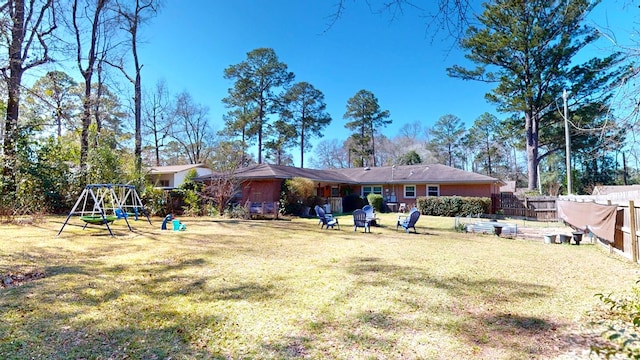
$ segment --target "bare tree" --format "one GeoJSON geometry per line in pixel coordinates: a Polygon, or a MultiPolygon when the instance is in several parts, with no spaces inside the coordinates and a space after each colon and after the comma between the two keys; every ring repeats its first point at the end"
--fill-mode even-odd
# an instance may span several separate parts
{"type": "Polygon", "coordinates": [[[56,2],[52,0],[8,0],[0,4],[0,13],[3,19],[2,26],[7,26],[1,32],[3,42],[8,52],[8,62],[0,68],[7,85],[7,91],[6,116],[4,129],[3,150],[4,159],[3,168],[3,194],[14,194],[17,188],[16,179],[16,141],[19,135],[18,124],[22,78],[26,71],[51,61],[50,52],[50,43],[53,39],[53,33],[57,27],[56,18],[56,2]]]}
{"type": "Polygon", "coordinates": [[[144,118],[142,125],[145,130],[146,135],[148,135],[154,151],[156,167],[161,165],[160,156],[160,149],[164,144],[165,139],[170,136],[171,126],[171,106],[168,91],[164,80],[161,80],[156,83],[155,90],[146,96],[145,106],[143,110],[144,118]]]}
{"type": "Polygon", "coordinates": [[[108,24],[111,19],[107,19],[107,10],[106,5],[112,0],[73,0],[72,5],[72,28],[75,39],[76,53],[76,63],[84,81],[83,108],[81,117],[82,125],[80,155],[80,167],[83,172],[86,168],[89,146],[89,128],[91,124],[92,104],[92,82],[94,71],[96,71],[96,63],[104,56],[107,49],[105,46],[108,24]],[[87,35],[85,31],[88,26],[90,30],[87,35]],[[88,35],[88,40],[84,37],[88,35]]]}
{"type": "Polygon", "coordinates": [[[350,167],[348,151],[349,146],[345,146],[345,144],[336,139],[329,140],[323,140],[318,143],[315,148],[315,157],[312,158],[311,162],[314,167],[321,168],[346,168],[350,167]]]}
{"type": "MultiPolygon", "coordinates": [[[[432,40],[438,33],[445,33],[445,35],[456,40],[461,39],[472,15],[473,15],[472,0],[443,0],[429,1],[423,5],[415,0],[361,0],[366,2],[371,12],[378,13],[387,13],[392,21],[410,11],[415,13],[420,17],[425,20],[426,31],[432,33],[432,40]]],[[[346,0],[336,0],[334,3],[334,12],[328,17],[327,32],[338,21],[344,16],[348,6],[346,0]]]]}
{"type": "Polygon", "coordinates": [[[181,146],[191,164],[202,163],[206,161],[208,156],[207,152],[208,148],[206,141],[208,139],[212,139],[213,133],[210,129],[208,122],[208,108],[195,103],[190,94],[185,91],[177,96],[172,132],[172,136],[181,146]]]}
{"type": "Polygon", "coordinates": [[[158,0],[135,0],[133,1],[115,0],[116,11],[119,16],[119,22],[124,31],[128,32],[129,38],[129,44],[134,67],[133,74],[128,73],[125,68],[123,58],[118,64],[110,63],[120,70],[123,74],[134,86],[134,112],[135,134],[135,161],[136,177],[140,179],[142,170],[142,94],[141,75],[142,65],[140,62],[138,51],[138,34],[139,26],[143,24],[148,18],[153,16],[157,13],[158,7],[158,0]]]}

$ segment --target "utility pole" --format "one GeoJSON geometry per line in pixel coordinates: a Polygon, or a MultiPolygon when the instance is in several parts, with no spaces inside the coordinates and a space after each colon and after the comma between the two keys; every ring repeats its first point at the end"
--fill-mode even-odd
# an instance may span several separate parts
{"type": "Polygon", "coordinates": [[[568,124],[568,106],[567,102],[568,96],[566,89],[563,90],[564,112],[565,135],[566,147],[566,159],[567,187],[568,195],[572,195],[571,165],[570,148],[569,122],[568,124]]]}

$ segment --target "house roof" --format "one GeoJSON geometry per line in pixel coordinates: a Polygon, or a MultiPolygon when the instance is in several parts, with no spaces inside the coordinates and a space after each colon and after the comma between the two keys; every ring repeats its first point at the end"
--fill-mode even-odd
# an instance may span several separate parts
{"type": "Polygon", "coordinates": [[[206,165],[200,163],[198,164],[176,165],[167,166],[163,166],[149,167],[147,172],[154,175],[167,174],[174,174],[185,171],[195,168],[206,168],[206,165]]]}
{"type": "MultiPolygon", "coordinates": [[[[316,181],[333,183],[370,184],[389,184],[393,183],[404,184],[410,183],[471,184],[502,183],[499,179],[450,167],[442,164],[393,166],[366,168],[316,169],[310,169],[268,164],[257,164],[235,170],[235,174],[238,178],[265,179],[287,179],[295,177],[303,177],[316,181]]],[[[205,180],[211,176],[201,176],[195,180],[205,180]]]]}
{"type": "Polygon", "coordinates": [[[640,185],[600,185],[595,187],[592,193],[594,195],[605,195],[615,193],[634,191],[640,191],[640,185]]]}
{"type": "Polygon", "coordinates": [[[440,164],[432,164],[426,165],[423,164],[419,165],[408,165],[362,168],[334,169],[350,178],[355,182],[362,184],[397,183],[437,183],[441,184],[452,183],[458,183],[473,184],[502,182],[498,179],[477,173],[470,172],[440,164]]]}
{"type": "Polygon", "coordinates": [[[517,181],[504,181],[504,185],[500,187],[500,192],[507,193],[515,193],[517,189],[516,182],[517,181]]]}
{"type": "MultiPolygon", "coordinates": [[[[238,178],[245,179],[289,179],[295,177],[301,177],[310,179],[315,181],[337,183],[354,183],[351,179],[335,171],[337,169],[327,169],[323,170],[268,164],[255,164],[247,167],[243,167],[235,170],[233,175],[238,178]]],[[[195,180],[205,180],[211,177],[211,175],[197,177],[195,180]]],[[[212,174],[214,177],[216,174],[212,174]]]]}

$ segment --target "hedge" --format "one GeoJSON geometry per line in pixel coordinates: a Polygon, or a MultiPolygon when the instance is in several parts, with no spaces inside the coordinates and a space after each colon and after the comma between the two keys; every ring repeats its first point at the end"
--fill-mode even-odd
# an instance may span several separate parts
{"type": "Polygon", "coordinates": [[[367,200],[370,205],[378,212],[382,212],[384,201],[383,196],[379,194],[375,194],[371,193],[367,195],[367,200]]]}
{"type": "Polygon", "coordinates": [[[462,216],[474,216],[480,214],[486,214],[489,212],[491,204],[491,199],[486,197],[464,197],[454,196],[448,197],[421,197],[417,198],[417,207],[423,215],[443,216],[447,217],[462,216]]]}

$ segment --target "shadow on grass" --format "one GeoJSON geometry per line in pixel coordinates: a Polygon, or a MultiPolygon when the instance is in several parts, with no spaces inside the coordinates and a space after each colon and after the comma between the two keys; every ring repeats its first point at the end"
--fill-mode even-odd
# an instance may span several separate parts
{"type": "Polygon", "coordinates": [[[267,300],[274,297],[274,288],[272,285],[266,286],[253,282],[248,282],[242,284],[217,288],[212,291],[211,296],[217,300],[237,300],[258,301],[267,300]]]}
{"type": "MultiPolygon", "coordinates": [[[[548,286],[497,278],[477,278],[460,276],[434,276],[432,271],[421,267],[403,266],[387,264],[383,259],[375,257],[354,257],[346,264],[345,271],[356,278],[351,288],[345,289],[345,293],[350,294],[356,293],[366,287],[381,288],[376,291],[382,293],[406,288],[407,296],[393,300],[408,305],[417,311],[428,312],[446,311],[452,313],[444,317],[445,323],[431,324],[427,322],[422,326],[442,326],[453,329],[459,339],[463,339],[471,347],[492,342],[491,346],[496,346],[504,351],[518,353],[541,354],[552,345],[544,340],[556,336],[556,329],[562,325],[548,319],[512,313],[485,311],[496,304],[533,299],[542,299],[548,296],[554,289],[548,286]],[[431,288],[448,293],[447,298],[455,299],[454,303],[434,305],[420,299],[420,294],[429,294],[431,288]],[[473,304],[477,309],[468,307],[467,304],[473,304]]],[[[341,320],[317,321],[308,326],[312,333],[320,335],[325,328],[338,328],[351,329],[358,323],[380,330],[385,334],[414,330],[418,324],[409,323],[399,318],[404,314],[377,310],[368,310],[341,320]]],[[[383,335],[374,339],[362,339],[363,334],[346,335],[345,341],[389,346],[393,339],[391,335],[383,335]]],[[[349,301],[350,295],[336,298],[338,302],[349,301]]]]}
{"type": "Polygon", "coordinates": [[[302,336],[293,336],[289,337],[285,337],[281,342],[275,343],[267,343],[262,345],[262,347],[268,355],[270,357],[278,359],[298,359],[309,358],[308,349],[310,345],[310,339],[302,336]]]}
{"type": "Polygon", "coordinates": [[[417,267],[393,265],[386,264],[381,258],[358,257],[352,259],[346,268],[348,273],[359,276],[358,283],[377,286],[388,286],[394,283],[406,283],[410,285],[421,285],[441,289],[449,292],[457,297],[482,295],[485,300],[491,302],[508,298],[543,298],[553,289],[548,286],[494,278],[474,280],[468,277],[457,276],[447,277],[434,277],[431,271],[417,267]]]}
{"type": "MultiPolygon", "coordinates": [[[[193,318],[187,323],[181,314],[170,311],[163,310],[154,312],[144,312],[131,313],[126,323],[108,321],[108,319],[85,319],[74,318],[61,322],[41,319],[29,320],[31,326],[18,333],[13,333],[10,340],[0,338],[0,359],[21,359],[32,358],[33,354],[38,354],[40,358],[53,359],[155,359],[183,358],[204,359],[222,359],[227,358],[215,349],[211,349],[207,346],[225,322],[216,316],[202,316],[193,318]]],[[[4,325],[0,324],[0,334],[5,332],[4,325]]]]}

